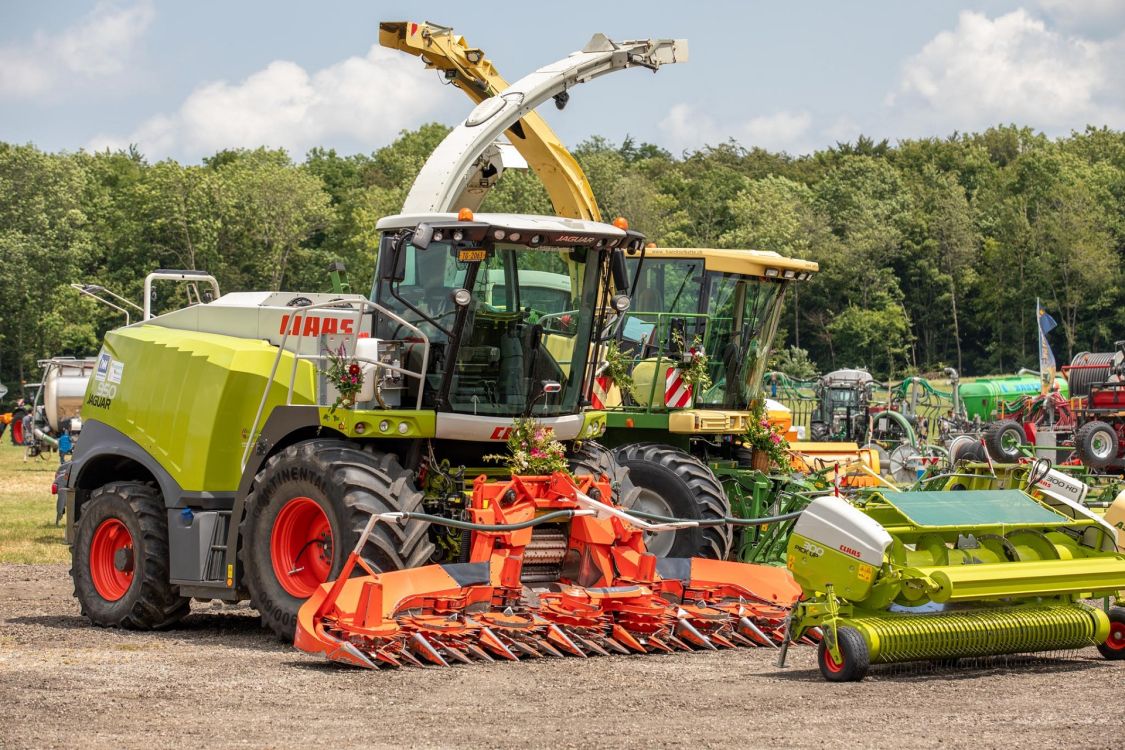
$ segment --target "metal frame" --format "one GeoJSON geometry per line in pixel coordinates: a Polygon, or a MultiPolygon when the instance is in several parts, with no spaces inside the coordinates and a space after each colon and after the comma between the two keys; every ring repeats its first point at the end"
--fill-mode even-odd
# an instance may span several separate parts
{"type": "MultiPolygon", "coordinates": [[[[417,379],[420,384],[414,409],[421,411],[425,377],[429,363],[430,341],[423,330],[377,303],[366,300],[330,301],[294,308],[294,317],[319,309],[340,309],[342,305],[347,305],[354,316],[357,341],[360,322],[370,311],[383,315],[405,327],[422,339],[423,351],[420,371],[412,371],[367,358],[355,356],[353,348],[352,358],[359,362],[372,365],[376,370],[383,369],[417,379]]],[[[299,360],[321,362],[327,359],[326,354],[302,354],[295,349],[289,350],[288,345],[291,329],[287,327],[280,343],[257,410],[241,460],[241,469],[245,471],[252,448],[258,437],[262,418],[283,355],[288,352],[294,355],[286,398],[286,406],[292,406],[295,381],[299,360]]],[[[320,406],[321,395],[318,381],[317,386],[316,405],[320,406]]],[[[352,410],[357,410],[354,404],[352,410]]]]}

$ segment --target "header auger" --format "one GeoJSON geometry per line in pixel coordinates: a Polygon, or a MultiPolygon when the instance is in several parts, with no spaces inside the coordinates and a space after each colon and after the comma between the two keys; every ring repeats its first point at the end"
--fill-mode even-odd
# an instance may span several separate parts
{"type": "Polygon", "coordinates": [[[503,481],[475,480],[465,522],[411,513],[374,514],[336,581],[322,585],[299,611],[295,644],[300,650],[366,668],[433,665],[528,658],[643,653],[778,645],[786,634],[786,618],[801,592],[787,571],[780,568],[698,558],[658,558],[645,550],[644,532],[672,532],[686,522],[649,522],[604,501],[613,494],[606,477],[579,477],[558,473],[548,476],[515,476],[503,481]],[[384,573],[375,572],[359,554],[377,523],[403,523],[414,520],[445,524],[472,532],[466,561],[384,573]],[[527,566],[553,567],[552,579],[525,583],[527,566]],[[534,537],[554,536],[554,544],[528,547],[534,537]],[[349,578],[357,565],[368,575],[349,578]]]}

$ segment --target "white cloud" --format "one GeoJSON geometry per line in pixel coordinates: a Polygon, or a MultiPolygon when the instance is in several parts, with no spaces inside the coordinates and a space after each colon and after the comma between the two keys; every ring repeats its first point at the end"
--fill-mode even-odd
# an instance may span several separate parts
{"type": "Polygon", "coordinates": [[[123,7],[112,2],[99,2],[91,12],[79,22],[55,34],[37,31],[29,42],[0,46],[0,98],[29,98],[56,93],[61,89],[115,76],[124,72],[136,53],[137,44],[155,16],[150,0],[142,0],[132,5],[123,7]]]}
{"type": "Polygon", "coordinates": [[[161,157],[171,155],[197,157],[225,148],[283,147],[298,157],[313,145],[329,145],[342,139],[376,146],[388,142],[402,129],[415,126],[444,107],[460,114],[466,105],[434,85],[433,75],[414,59],[374,45],[364,57],[354,56],[312,73],[290,61],[275,61],[240,82],[213,81],[197,87],[174,114],[159,114],[144,121],[127,137],[100,135],[87,144],[91,149],[120,148],[135,142],[146,155],[161,157]]]}
{"type": "Polygon", "coordinates": [[[1125,38],[1096,41],[1055,31],[1023,9],[992,19],[972,11],[961,12],[956,29],[941,32],[903,65],[897,90],[887,97],[892,119],[900,122],[903,136],[924,130],[926,135],[982,128],[1005,122],[1015,122],[1051,132],[1064,132],[1088,124],[1120,126],[1125,122],[1123,91],[1114,69],[1120,67],[1125,38]]]}
{"type": "Polygon", "coordinates": [[[759,147],[771,150],[783,150],[798,153],[808,150],[809,146],[805,137],[812,125],[812,118],[808,112],[781,111],[768,115],[757,116],[739,123],[718,124],[711,116],[701,112],[693,105],[681,103],[673,106],[667,115],[658,125],[668,147],[677,150],[697,148],[706,145],[718,145],[732,138],[745,147],[759,147]]]}

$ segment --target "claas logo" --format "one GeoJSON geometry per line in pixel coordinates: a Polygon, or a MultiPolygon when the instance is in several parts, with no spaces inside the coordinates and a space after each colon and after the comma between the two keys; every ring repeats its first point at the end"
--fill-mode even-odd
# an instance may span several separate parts
{"type": "Polygon", "coordinates": [[[315,336],[341,333],[349,336],[354,331],[353,320],[330,317],[307,316],[297,315],[291,316],[287,314],[282,317],[279,329],[279,333],[283,335],[287,333],[293,336],[315,336]]]}

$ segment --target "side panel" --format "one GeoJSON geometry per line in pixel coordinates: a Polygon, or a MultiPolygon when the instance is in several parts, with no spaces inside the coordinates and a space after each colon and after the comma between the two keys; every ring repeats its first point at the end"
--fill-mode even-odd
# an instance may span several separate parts
{"type": "MultiPolygon", "coordinates": [[[[277,350],[264,341],[144,325],[108,333],[83,405],[83,419],[102,423],[131,438],[166,471],[185,492],[235,492],[241,477],[241,459],[277,350]]],[[[316,370],[309,361],[299,361],[293,403],[308,404],[314,399],[316,370]]],[[[265,415],[285,400],[293,361],[291,355],[284,354],[267,401],[265,415]]],[[[98,441],[83,439],[78,451],[101,451],[98,441]]]]}

